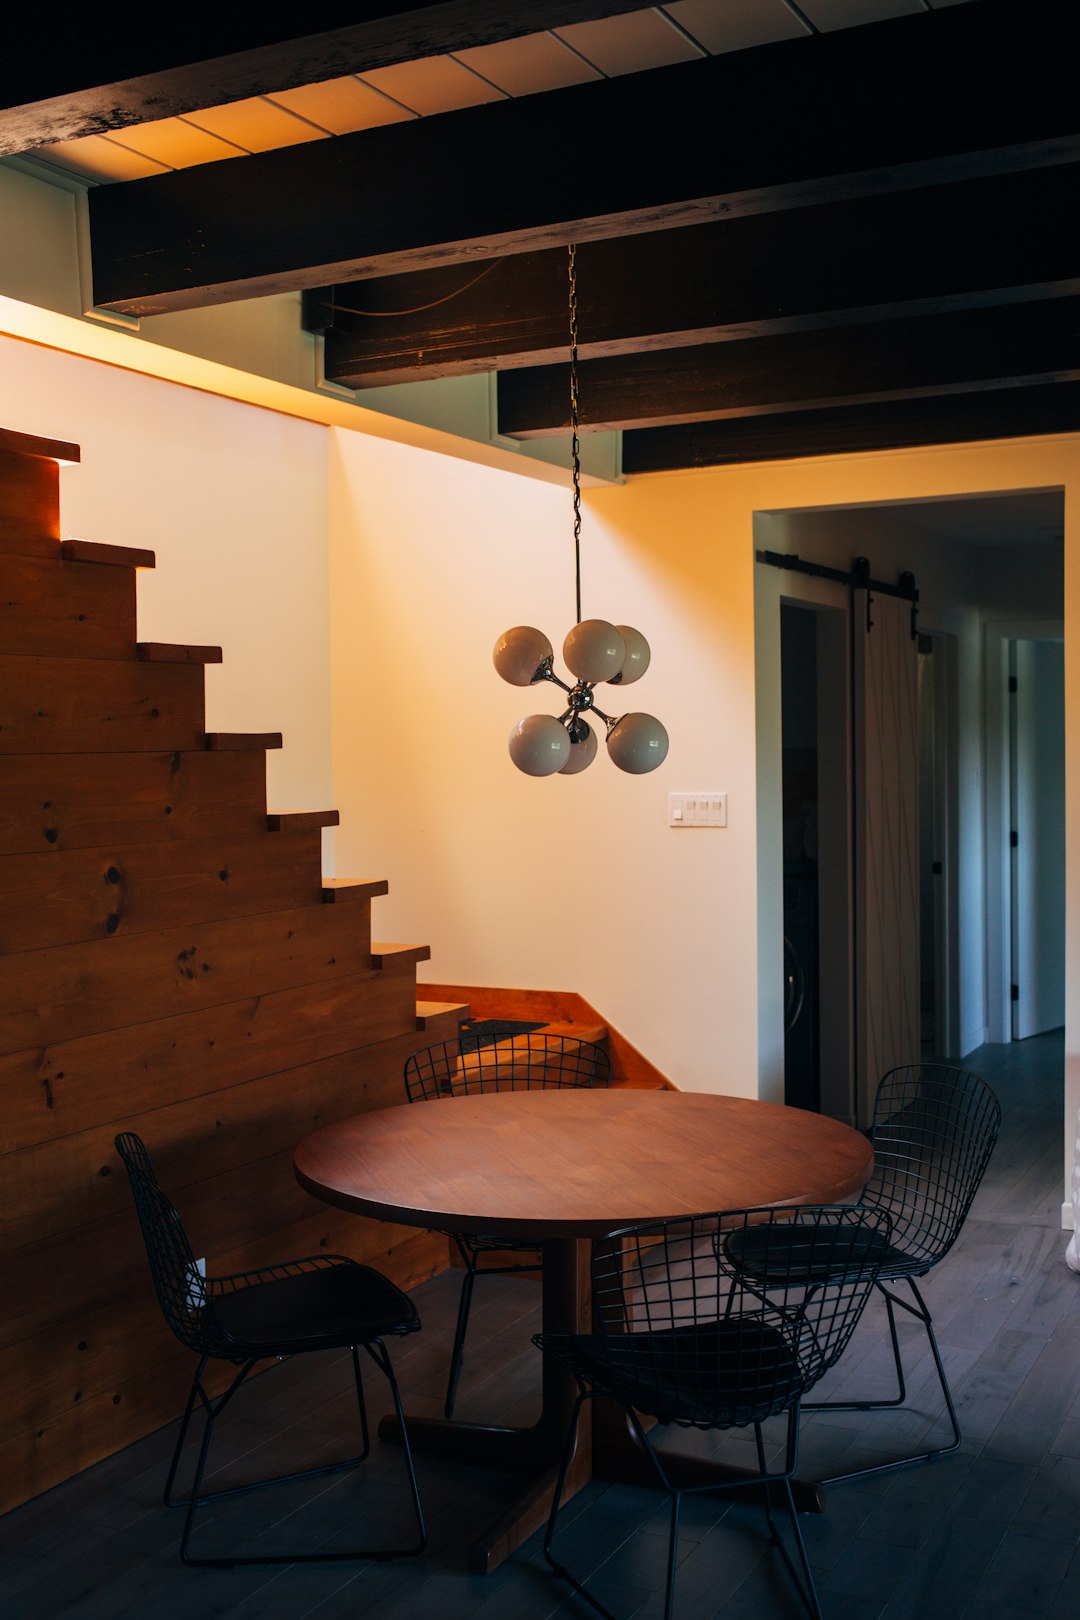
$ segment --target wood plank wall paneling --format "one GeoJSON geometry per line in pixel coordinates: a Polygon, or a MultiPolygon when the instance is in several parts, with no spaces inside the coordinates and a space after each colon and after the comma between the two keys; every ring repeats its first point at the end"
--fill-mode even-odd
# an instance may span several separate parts
{"type": "Polygon", "coordinates": [[[127,659],[135,647],[136,614],[135,579],[132,569],[97,567],[81,562],[62,563],[58,557],[0,556],[0,648],[4,653],[83,658],[127,659]]]}
{"type": "Polygon", "coordinates": [[[97,849],[0,856],[0,951],[26,950],[220,920],[233,916],[302,906],[321,877],[320,835],[275,834],[265,831],[237,839],[226,830],[219,837],[128,849],[116,843],[97,849]]]}
{"type": "Polygon", "coordinates": [[[236,836],[254,836],[268,825],[265,803],[265,758],[256,754],[235,753],[213,756],[202,751],[105,754],[8,755],[0,772],[0,854],[100,847],[110,842],[139,845],[212,836],[227,826],[236,836]]]}
{"type": "Polygon", "coordinates": [[[119,931],[113,938],[8,955],[0,985],[0,1055],[128,1025],[134,1007],[145,1021],[358,972],[370,971],[370,941],[365,938],[357,907],[325,907],[317,906],[124,937],[119,931]]]}
{"type": "Polygon", "coordinates": [[[204,670],[198,666],[146,664],[138,661],[6,655],[0,656],[0,754],[84,752],[88,738],[96,738],[101,752],[192,749],[204,746],[204,670]]]}
{"type": "Polygon", "coordinates": [[[415,965],[427,948],[371,949],[371,905],[380,883],[323,889],[319,829],[337,814],[267,816],[263,746],[209,750],[204,726],[203,659],[140,658],[136,644],[134,562],[115,556],[107,567],[61,554],[57,470],[47,448],[0,432],[0,1186],[0,1386],[5,1390],[5,1435],[0,1444],[0,1511],[4,1511],[179,1415],[194,1358],[168,1335],[156,1303],[126,1177],[112,1145],[121,1128],[142,1134],[212,1275],[315,1252],[345,1252],[385,1270],[406,1288],[446,1266],[445,1240],[436,1235],[359,1219],[317,1204],[292,1177],[292,1148],[314,1128],[349,1114],[402,1101],[402,1064],[414,1049],[454,1034],[462,1008],[452,1004],[417,1019],[415,965]]]}
{"type": "Polygon", "coordinates": [[[8,1152],[91,1128],[101,1119],[118,1120],[141,1111],[150,1100],[155,1108],[205,1094],[207,1066],[212,1064],[215,1094],[263,1075],[356,1051],[395,1033],[410,1016],[414,986],[411,974],[376,975],[367,971],[334,980],[320,980],[172,1017],[128,1026],[39,1048],[24,1049],[0,1058],[0,1093],[5,1099],[0,1152],[8,1152]]]}

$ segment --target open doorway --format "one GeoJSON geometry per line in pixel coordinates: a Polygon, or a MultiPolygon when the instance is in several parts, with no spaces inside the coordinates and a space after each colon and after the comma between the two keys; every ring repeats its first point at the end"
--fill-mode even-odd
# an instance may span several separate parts
{"type": "MultiPolygon", "coordinates": [[[[983,1042],[1011,1039],[1012,921],[1031,909],[1027,901],[1014,901],[1010,848],[1008,658],[1010,640],[1061,638],[1063,502],[1060,489],[869,507],[763,513],[755,520],[757,549],[808,560],[826,570],[850,570],[855,556],[869,556],[875,576],[886,580],[914,570],[921,594],[914,645],[918,650],[917,727],[918,919],[912,952],[916,1013],[903,1062],[933,1055],[957,1061],[983,1042]],[[991,696],[987,674],[1002,652],[1000,696],[991,696]],[[1006,621],[1003,614],[1018,609],[1030,618],[1006,621]]],[[[806,736],[807,690],[803,689],[785,704],[775,665],[806,663],[813,630],[815,676],[821,673],[821,627],[827,620],[824,582],[759,565],[756,610],[759,711],[759,800],[761,931],[763,1094],[784,1095],[788,1042],[779,1063],[774,1031],[782,1024],[779,995],[770,1003],[766,974],[790,984],[790,956],[781,974],[782,943],[799,917],[791,908],[793,843],[807,834],[807,815],[800,810],[809,776],[798,751],[806,736]]],[[[820,864],[823,833],[846,818],[821,809],[822,748],[828,736],[839,749],[850,743],[853,721],[847,701],[834,702],[824,727],[820,690],[814,704],[817,867],[817,1004],[806,1031],[816,1022],[817,1070],[793,1081],[793,1093],[816,1085],[820,1110],[863,1122],[866,1097],[855,1083],[859,999],[853,987],[840,1032],[821,1004],[826,974],[839,955],[825,946],[822,919],[827,890],[820,864]],[[833,1043],[830,1059],[822,1057],[825,1038],[833,1043]]],[[[849,864],[842,885],[849,902],[859,839],[848,808],[849,864]]],[[[852,984],[857,980],[862,944],[854,927],[839,942],[848,948],[852,984]]],[[[841,592],[836,619],[845,624],[847,592],[841,592]]],[[[840,764],[845,783],[852,769],[850,749],[840,764]]]]}

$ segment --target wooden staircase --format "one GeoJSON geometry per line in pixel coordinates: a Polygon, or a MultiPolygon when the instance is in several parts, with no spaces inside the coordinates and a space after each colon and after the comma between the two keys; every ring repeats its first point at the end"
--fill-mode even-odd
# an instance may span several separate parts
{"type": "Polygon", "coordinates": [[[153,553],[59,539],[57,458],[78,460],[77,447],[0,432],[0,1268],[0,1381],[6,1414],[0,1448],[0,1512],[37,1493],[178,1415],[191,1373],[190,1356],[165,1331],[153,1294],[128,1187],[111,1143],[120,1129],[142,1134],[211,1273],[327,1249],[371,1261],[406,1287],[446,1266],[444,1239],[331,1211],[298,1189],[291,1170],[292,1147],[314,1128],[353,1113],[402,1101],[402,1064],[417,1047],[454,1036],[464,1005],[416,1001],[415,969],[427,946],[371,943],[371,901],[388,891],[385,881],[323,879],[319,830],[337,822],[337,812],[266,812],[265,752],[280,736],[206,733],[203,666],[221,659],[220,649],[136,641],[135,568],[153,566],[153,553]]]}

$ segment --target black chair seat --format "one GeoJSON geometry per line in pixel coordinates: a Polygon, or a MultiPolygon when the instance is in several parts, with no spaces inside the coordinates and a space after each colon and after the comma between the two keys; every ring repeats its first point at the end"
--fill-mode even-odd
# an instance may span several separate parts
{"type": "Polygon", "coordinates": [[[384,1276],[345,1257],[327,1256],[334,1264],[243,1286],[236,1292],[215,1298],[211,1307],[217,1324],[240,1357],[289,1354],[322,1348],[340,1348],[391,1335],[401,1335],[420,1330],[420,1319],[408,1298],[384,1276]]]}
{"type": "Polygon", "coordinates": [[[800,1388],[801,1376],[795,1345],[797,1326],[785,1334],[766,1322],[736,1319],[626,1336],[622,1339],[600,1335],[566,1336],[538,1335],[534,1342],[542,1349],[558,1356],[597,1390],[649,1414],[663,1424],[717,1428],[747,1425],[784,1410],[800,1388]]]}
{"type": "Polygon", "coordinates": [[[847,1272],[857,1273],[860,1267],[869,1263],[878,1277],[884,1277],[893,1266],[907,1268],[908,1258],[879,1231],[864,1229],[837,1232],[827,1251],[821,1244],[819,1234],[811,1227],[795,1224],[781,1233],[749,1227],[742,1228],[728,1235],[722,1243],[723,1254],[739,1275],[765,1283],[772,1277],[785,1278],[798,1266],[809,1279],[820,1281],[847,1272]]]}

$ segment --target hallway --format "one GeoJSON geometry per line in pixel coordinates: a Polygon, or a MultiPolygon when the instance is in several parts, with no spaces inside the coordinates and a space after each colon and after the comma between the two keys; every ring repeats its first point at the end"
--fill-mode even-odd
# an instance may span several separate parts
{"type": "MultiPolygon", "coordinates": [[[[1005,1108],[1002,1136],[960,1242],[925,1285],[965,1433],[961,1452],[940,1462],[830,1490],[827,1513],[802,1520],[827,1620],[1007,1620],[1011,1615],[1073,1620],[1080,1611],[1080,1278],[1065,1267],[1061,1206],[1062,1035],[1058,1033],[1007,1046],[984,1046],[964,1062],[994,1086],[1005,1108]]],[[[187,1570],[177,1561],[178,1520],[158,1505],[175,1428],[170,1426],[0,1520],[0,1609],[16,1620],[320,1620],[367,1616],[375,1620],[564,1620],[588,1612],[549,1577],[534,1539],[488,1578],[468,1576],[463,1565],[470,1526],[496,1515],[512,1483],[505,1475],[418,1459],[431,1537],[427,1558],[388,1565],[187,1570]]],[[[684,1620],[776,1620],[801,1613],[782,1568],[764,1543],[758,1509],[692,1497],[685,1502],[676,1612],[684,1620]]],[[[220,1462],[264,1473],[313,1452],[334,1456],[352,1416],[345,1366],[311,1356],[258,1379],[222,1429],[220,1462]]],[[[397,1454],[380,1446],[367,1466],[354,1474],[255,1495],[203,1516],[204,1536],[348,1545],[360,1520],[392,1531],[406,1510],[397,1454]]],[[[659,1494],[593,1483],[567,1511],[564,1543],[569,1560],[597,1568],[595,1591],[619,1617],[659,1617],[668,1509],[659,1494]]],[[[539,1361],[529,1342],[539,1317],[536,1284],[507,1277],[479,1285],[459,1405],[461,1417],[525,1422],[534,1406],[539,1361]]],[[[937,1424],[939,1392],[916,1329],[907,1408],[896,1413],[817,1415],[804,1421],[800,1471],[811,1477],[913,1445],[937,1424]]],[[[392,1350],[408,1407],[438,1412],[456,1300],[456,1274],[447,1274],[415,1290],[426,1331],[392,1350]]],[[[875,1311],[861,1325],[829,1392],[873,1393],[889,1380],[883,1313],[875,1311]]],[[[735,1434],[714,1447],[737,1457],[747,1440],[735,1434]]],[[[682,1445],[711,1445],[707,1436],[693,1435],[682,1445]]],[[[375,1411],[384,1397],[370,1384],[375,1411]]]]}

